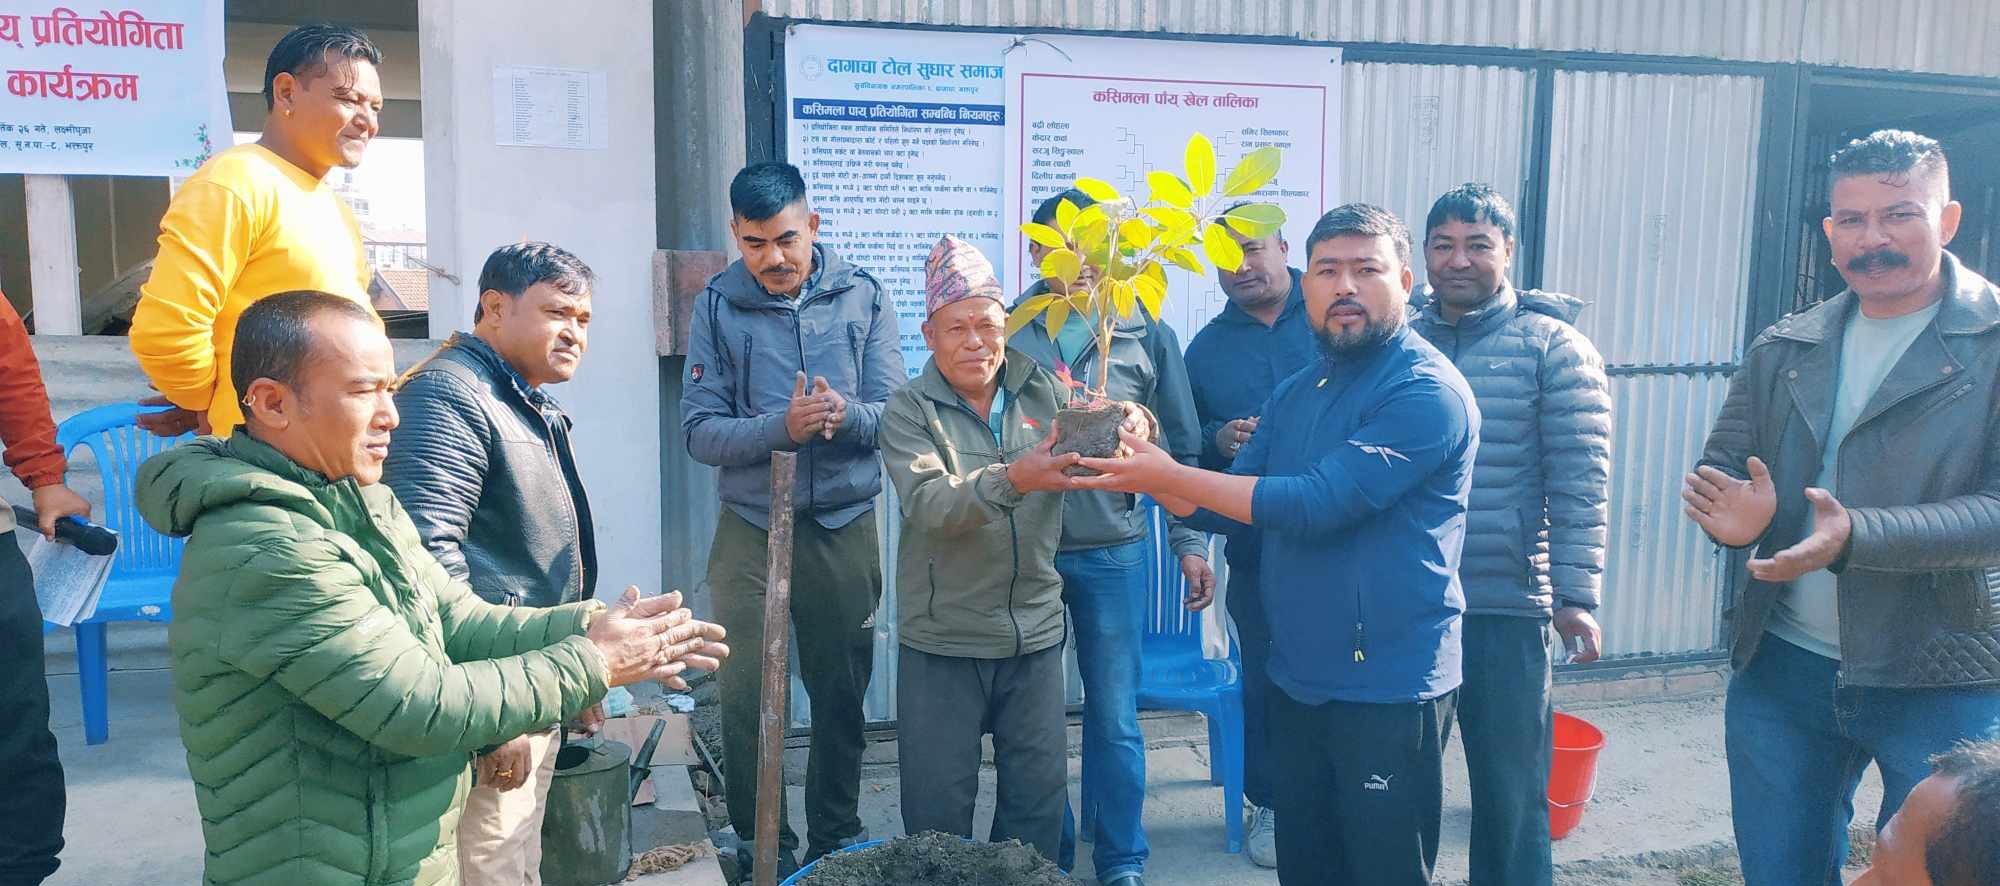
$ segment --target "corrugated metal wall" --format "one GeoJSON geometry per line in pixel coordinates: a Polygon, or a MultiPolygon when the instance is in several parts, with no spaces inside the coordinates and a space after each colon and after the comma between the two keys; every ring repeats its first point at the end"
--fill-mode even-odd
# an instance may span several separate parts
{"type": "MultiPolygon", "coordinates": [[[[1349,62],[1342,69],[1343,106],[1341,202],[1371,202],[1397,213],[1420,240],[1422,224],[1432,202],[1445,190],[1468,181],[1487,181],[1518,205],[1528,179],[1527,159],[1532,102],[1532,72],[1518,68],[1349,62]]],[[[1419,282],[1423,276],[1422,262],[1416,262],[1419,282]]]]}
{"type": "Polygon", "coordinates": [[[1907,0],[1889,5],[1871,0],[1809,0],[1813,18],[1804,34],[1799,60],[1822,65],[1921,71],[1980,76],[2000,76],[2000,4],[1990,0],[1907,0]]]}
{"type": "Polygon", "coordinates": [[[1716,648],[1723,586],[1721,553],[1681,511],[1680,477],[1696,463],[1708,431],[1727,391],[1726,374],[1616,375],[1611,384],[1615,410],[1610,498],[1611,508],[1603,605],[1599,612],[1607,656],[1682,653],[1716,648]]]}
{"type": "Polygon", "coordinates": [[[1564,72],[1555,77],[1544,274],[1544,287],[1575,294],[1593,303],[1577,323],[1613,365],[1683,365],[1731,362],[1738,346],[1748,283],[1755,168],[1761,125],[1761,78],[1739,76],[1564,72]]]}
{"type": "Polygon", "coordinates": [[[764,0],[759,7],[771,16],[836,21],[898,22],[1032,29],[1074,29],[1281,37],[1320,41],[1395,43],[1680,56],[1730,60],[1795,62],[2000,77],[2000,8],[1990,0],[1913,0],[1895,5],[1863,0],[1692,0],[1678,4],[1651,0],[1492,0],[1488,2],[1408,2],[1404,0],[1155,0],[764,0]]]}
{"type": "Polygon", "coordinates": [[[1578,322],[1614,368],[1646,367],[1645,373],[1613,377],[1615,416],[1610,525],[1603,610],[1607,654],[1664,654],[1716,649],[1723,586],[1717,550],[1679,513],[1679,479],[1695,462],[1727,386],[1725,367],[1738,359],[1746,310],[1763,81],[1757,77],[1562,71],[1554,83],[1544,286],[1593,301],[1578,322]]]}

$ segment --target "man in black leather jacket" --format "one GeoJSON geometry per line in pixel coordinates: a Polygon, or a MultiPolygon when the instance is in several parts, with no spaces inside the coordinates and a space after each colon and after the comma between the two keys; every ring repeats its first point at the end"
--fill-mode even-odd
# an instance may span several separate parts
{"type": "Polygon", "coordinates": [[[1963,210],[1950,199],[1947,162],[1936,141],[1909,132],[1881,131],[1849,144],[1832,157],[1831,213],[1823,225],[1848,290],[1763,332],[1748,350],[1708,440],[1700,467],[1686,478],[1687,513],[1721,545],[1756,549],[1748,561],[1749,582],[1731,612],[1735,674],[1728,692],[1725,731],[1736,839],[1748,884],[1840,884],[1854,790],[1870,761],[1879,768],[1885,790],[1876,825],[1884,825],[1930,769],[1927,760],[1960,740],[2000,735],[2000,305],[1994,286],[1946,252],[1963,210]]]}
{"type": "MultiPolygon", "coordinates": [[[[593,273],[578,257],[553,245],[531,242],[501,247],[489,257],[481,273],[472,334],[457,333],[439,352],[404,375],[395,400],[401,419],[383,473],[429,548],[450,572],[489,602],[548,607],[593,597],[596,566],[592,522],[569,438],[571,421],[544,387],[571,379],[587,347],[593,273]]],[[[541,824],[554,764],[555,734],[546,728],[481,753],[458,832],[460,865],[466,886],[539,884],[541,824]]]]}

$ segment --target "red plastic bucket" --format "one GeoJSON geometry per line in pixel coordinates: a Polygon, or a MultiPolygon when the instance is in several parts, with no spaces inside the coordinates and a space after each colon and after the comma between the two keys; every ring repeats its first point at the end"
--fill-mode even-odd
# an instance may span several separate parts
{"type": "Polygon", "coordinates": [[[1556,712],[1553,724],[1553,753],[1548,788],[1548,800],[1551,838],[1561,840],[1581,822],[1586,805],[1594,792],[1597,757],[1604,745],[1604,735],[1600,729],[1577,716],[1556,712]]]}

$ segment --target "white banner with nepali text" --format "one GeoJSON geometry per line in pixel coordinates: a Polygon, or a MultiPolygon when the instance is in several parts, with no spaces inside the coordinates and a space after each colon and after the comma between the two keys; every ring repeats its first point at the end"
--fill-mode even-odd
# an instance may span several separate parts
{"type": "Polygon", "coordinates": [[[215,152],[231,144],[223,72],[223,0],[121,0],[115,8],[74,7],[33,0],[0,0],[0,173],[187,177],[215,152]]]}

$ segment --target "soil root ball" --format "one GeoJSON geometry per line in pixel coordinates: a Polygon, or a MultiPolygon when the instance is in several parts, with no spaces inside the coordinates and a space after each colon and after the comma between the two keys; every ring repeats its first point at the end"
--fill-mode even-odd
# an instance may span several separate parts
{"type": "MultiPolygon", "coordinates": [[[[1124,404],[1116,401],[1100,400],[1087,405],[1062,409],[1057,416],[1058,438],[1051,451],[1055,456],[1074,451],[1091,458],[1107,458],[1115,456],[1121,444],[1119,430],[1124,418],[1124,404]]],[[[1064,472],[1072,476],[1092,476],[1098,472],[1079,466],[1068,467],[1064,472]]]]}

